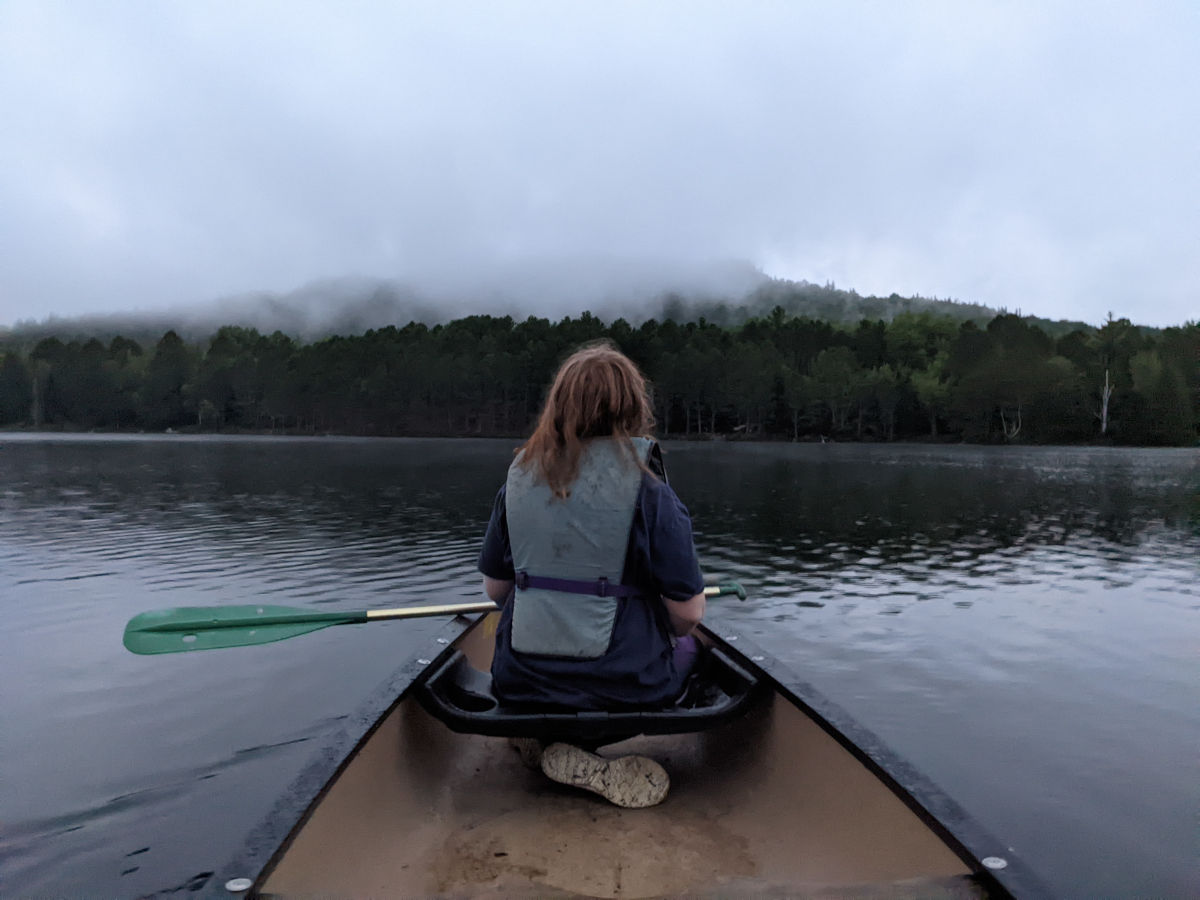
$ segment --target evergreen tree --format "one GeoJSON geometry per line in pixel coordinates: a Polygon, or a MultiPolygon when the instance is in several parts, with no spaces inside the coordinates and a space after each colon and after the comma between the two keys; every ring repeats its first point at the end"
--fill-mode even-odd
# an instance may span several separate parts
{"type": "Polygon", "coordinates": [[[30,418],[32,399],[32,378],[28,368],[16,352],[10,351],[0,355],[0,425],[25,424],[30,418]]]}

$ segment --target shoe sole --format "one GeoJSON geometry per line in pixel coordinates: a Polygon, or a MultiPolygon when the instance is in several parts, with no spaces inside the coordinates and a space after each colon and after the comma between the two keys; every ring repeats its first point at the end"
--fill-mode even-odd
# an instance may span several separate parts
{"type": "Polygon", "coordinates": [[[663,767],[652,759],[640,756],[628,756],[609,760],[568,744],[556,743],[544,749],[540,766],[545,775],[556,782],[584,789],[601,795],[615,805],[627,808],[645,808],[659,804],[665,799],[669,790],[669,776],[663,767]]]}

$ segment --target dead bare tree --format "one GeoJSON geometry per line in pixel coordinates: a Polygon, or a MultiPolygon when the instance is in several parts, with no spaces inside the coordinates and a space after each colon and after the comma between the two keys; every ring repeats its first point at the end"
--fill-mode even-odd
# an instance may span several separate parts
{"type": "Polygon", "coordinates": [[[1106,367],[1104,385],[1101,391],[1101,406],[1097,416],[1100,420],[1101,424],[1100,431],[1101,435],[1105,435],[1107,430],[1108,422],[1109,401],[1113,391],[1113,387],[1110,383],[1109,376],[1109,371],[1106,367]]]}

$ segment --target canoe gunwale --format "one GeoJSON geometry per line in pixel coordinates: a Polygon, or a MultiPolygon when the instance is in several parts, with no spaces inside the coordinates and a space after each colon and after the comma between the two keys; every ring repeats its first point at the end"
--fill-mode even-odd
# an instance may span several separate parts
{"type": "Polygon", "coordinates": [[[779,694],[806,714],[832,738],[878,778],[961,859],[990,897],[1051,898],[1054,894],[1035,872],[939,787],[844,709],[739,632],[714,625],[703,629],[743,665],[762,674],[779,694]],[[982,865],[981,859],[997,855],[1007,862],[1005,869],[993,870],[982,865]]]}
{"type": "MultiPolygon", "coordinates": [[[[1032,870],[930,780],[833,701],[744,636],[716,621],[700,627],[728,654],[799,709],[879,779],[959,857],[990,897],[1051,898],[1051,891],[1032,870]],[[1002,856],[1008,863],[1003,870],[989,870],[979,861],[988,856],[1002,856]]],[[[312,757],[265,817],[249,831],[238,854],[212,876],[202,890],[205,896],[230,898],[224,883],[235,878],[251,878],[255,886],[240,896],[253,897],[337,778],[394,709],[410,697],[422,675],[438,667],[455,652],[454,641],[478,621],[459,616],[435,632],[425,653],[417,652],[382,682],[312,757]]]]}

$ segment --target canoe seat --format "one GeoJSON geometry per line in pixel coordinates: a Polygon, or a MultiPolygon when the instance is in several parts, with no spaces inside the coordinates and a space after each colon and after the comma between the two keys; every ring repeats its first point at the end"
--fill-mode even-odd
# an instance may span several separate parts
{"type": "Polygon", "coordinates": [[[474,669],[461,651],[455,650],[417,685],[418,698],[424,708],[455,732],[505,737],[534,737],[549,741],[557,740],[583,745],[600,746],[638,735],[674,734],[701,731],[730,720],[745,712],[761,693],[759,680],[718,647],[709,647],[699,671],[690,678],[680,702],[668,708],[610,711],[575,711],[553,708],[502,705],[492,693],[491,674],[474,669]]]}

